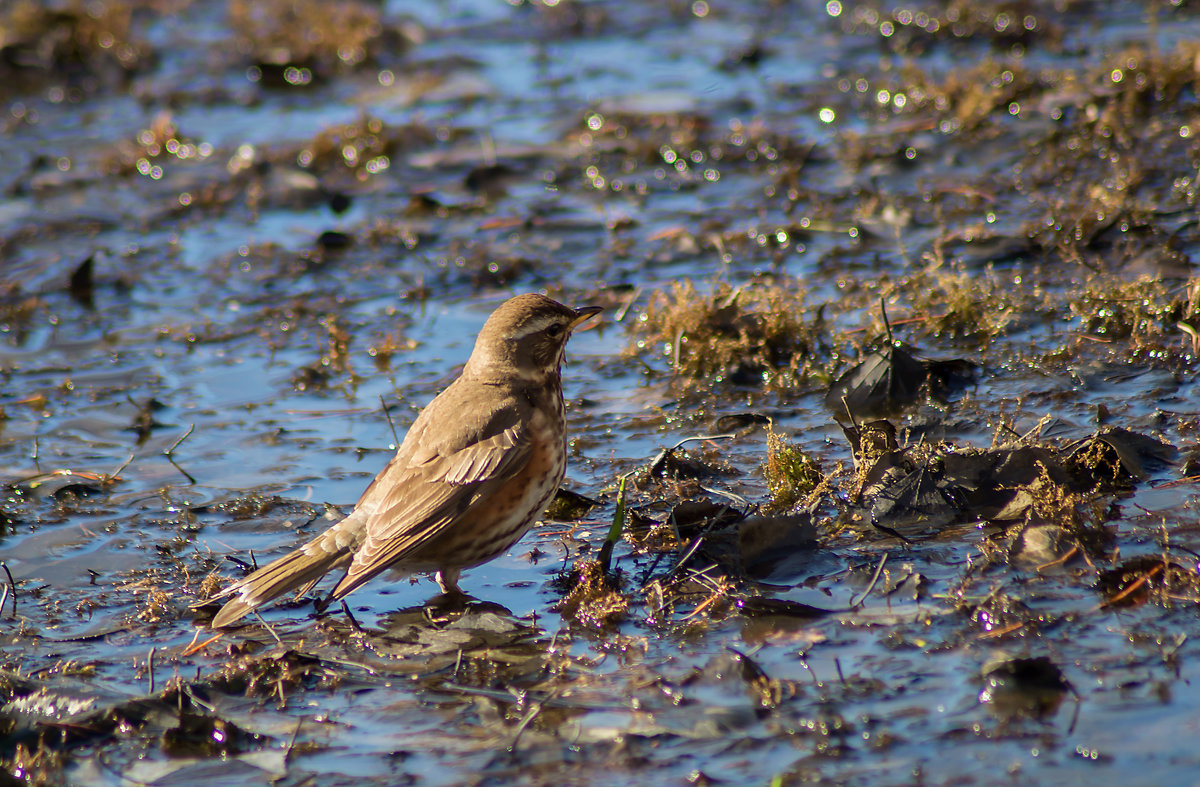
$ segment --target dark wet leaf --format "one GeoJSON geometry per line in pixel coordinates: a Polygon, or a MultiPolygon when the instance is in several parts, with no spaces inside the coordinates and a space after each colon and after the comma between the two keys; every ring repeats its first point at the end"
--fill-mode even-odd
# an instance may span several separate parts
{"type": "Polygon", "coordinates": [[[776,617],[783,617],[806,620],[819,618],[833,613],[834,610],[829,610],[790,600],[756,596],[737,600],[736,606],[742,613],[749,616],[776,617]]]}
{"type": "Polygon", "coordinates": [[[772,422],[770,417],[759,413],[740,413],[720,417],[716,422],[715,426],[718,432],[730,432],[753,428],[770,426],[772,422]]]}
{"type": "Polygon", "coordinates": [[[741,568],[746,575],[757,578],[777,577],[789,569],[800,569],[810,558],[811,551],[817,547],[816,528],[808,514],[794,514],[783,516],[758,516],[749,518],[739,524],[737,530],[739,552],[741,559],[741,568]]]}
{"type": "Polygon", "coordinates": [[[1054,483],[1064,486],[1070,485],[1071,477],[1064,467],[1057,452],[1049,448],[1037,446],[1019,446],[1019,447],[946,452],[941,458],[943,475],[954,488],[956,499],[961,501],[964,507],[981,519],[1013,519],[1023,517],[1028,505],[1012,507],[1013,500],[1023,489],[1045,474],[1054,483]]]}
{"type": "Polygon", "coordinates": [[[692,452],[677,448],[663,450],[648,468],[648,475],[653,478],[694,479],[707,479],[728,474],[726,469],[714,464],[692,452]]]}
{"type": "Polygon", "coordinates": [[[911,348],[896,342],[869,353],[864,360],[844,373],[832,383],[825,396],[825,404],[839,419],[848,417],[852,420],[896,411],[916,401],[927,384],[933,394],[940,395],[973,380],[975,365],[963,359],[930,360],[917,358],[911,348]]]}
{"type": "Polygon", "coordinates": [[[567,489],[560,488],[545,512],[546,518],[563,521],[574,521],[581,518],[594,507],[600,505],[600,501],[567,489]]]}
{"type": "Polygon", "coordinates": [[[87,497],[101,494],[108,485],[121,479],[91,472],[76,472],[63,469],[21,480],[16,484],[17,488],[25,494],[38,498],[53,497],[60,500],[70,496],[79,497],[87,497]]]}
{"type": "Polygon", "coordinates": [[[1046,657],[1010,659],[986,665],[983,669],[983,688],[978,698],[980,703],[989,705],[994,712],[1006,718],[1030,717],[1041,718],[1056,711],[1065,697],[1073,688],[1058,666],[1046,657]]]}
{"type": "Polygon", "coordinates": [[[164,731],[161,740],[161,749],[172,757],[225,757],[261,746],[266,740],[263,736],[246,732],[232,722],[213,717],[183,713],[177,726],[164,731]]]}
{"type": "Polygon", "coordinates": [[[68,290],[72,298],[85,307],[90,309],[94,307],[94,256],[88,256],[72,273],[69,280],[68,290]]]}
{"type": "Polygon", "coordinates": [[[1128,559],[1115,568],[1102,572],[1097,579],[1096,589],[1105,598],[1104,606],[1111,607],[1137,606],[1148,601],[1166,606],[1176,602],[1200,603],[1200,564],[1193,558],[1185,562],[1165,554],[1137,555],[1128,559]]]}
{"type": "Polygon", "coordinates": [[[942,253],[960,263],[967,269],[979,269],[991,264],[1001,264],[1026,260],[1035,251],[1033,243],[1029,238],[1021,235],[994,235],[990,236],[953,239],[945,243],[942,253]]]}
{"type": "Polygon", "coordinates": [[[720,62],[720,69],[727,71],[733,71],[745,68],[756,68],[760,63],[770,52],[759,40],[755,40],[743,48],[728,55],[720,62]]]}
{"type": "Polygon", "coordinates": [[[861,362],[840,376],[830,387],[825,398],[825,404],[838,417],[848,416],[854,418],[893,411],[916,400],[927,377],[925,366],[906,350],[894,344],[889,344],[883,348],[872,352],[861,362]]]}
{"type": "Polygon", "coordinates": [[[743,513],[727,505],[701,499],[681,502],[671,511],[668,518],[682,537],[686,539],[697,530],[708,530],[719,529],[743,519],[743,513]]]}
{"type": "Polygon", "coordinates": [[[471,191],[482,194],[490,199],[494,199],[504,195],[519,175],[517,171],[504,163],[480,166],[473,169],[467,174],[464,180],[464,185],[471,191]]]}
{"type": "Polygon", "coordinates": [[[350,247],[354,241],[353,236],[341,231],[328,230],[321,233],[317,238],[316,243],[319,248],[324,251],[340,251],[350,247]]]}
{"type": "Polygon", "coordinates": [[[329,205],[332,212],[339,215],[345,213],[351,206],[353,202],[351,196],[343,192],[334,192],[328,195],[329,205]]]}
{"type": "Polygon", "coordinates": [[[915,468],[910,472],[872,491],[870,508],[873,524],[908,535],[936,531],[957,520],[961,510],[961,504],[956,496],[954,487],[946,481],[939,466],[925,466],[915,468]]]}
{"type": "Polygon", "coordinates": [[[1154,473],[1176,463],[1179,451],[1173,446],[1158,439],[1117,427],[1106,427],[1098,432],[1094,437],[1078,444],[1072,452],[1073,456],[1082,454],[1099,443],[1110,447],[1115,453],[1121,469],[1129,476],[1140,481],[1148,480],[1154,473]]]}
{"type": "Polygon", "coordinates": [[[152,717],[167,718],[172,710],[161,699],[154,697],[137,697],[110,690],[101,683],[71,678],[63,678],[46,682],[25,679],[8,672],[0,672],[0,699],[7,699],[0,707],[0,718],[14,721],[13,740],[45,730],[54,730],[54,739],[63,744],[109,734],[121,729],[138,728],[152,717]]]}

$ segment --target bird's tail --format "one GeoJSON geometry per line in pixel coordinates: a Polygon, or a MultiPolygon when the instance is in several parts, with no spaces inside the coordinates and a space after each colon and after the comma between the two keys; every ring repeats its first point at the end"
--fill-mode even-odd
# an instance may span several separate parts
{"type": "Polygon", "coordinates": [[[222,592],[214,598],[233,596],[217,613],[210,624],[214,629],[231,625],[259,607],[290,591],[298,589],[307,590],[332,569],[347,565],[352,557],[352,550],[346,545],[337,545],[328,531],[307,544],[258,569],[222,592]]]}

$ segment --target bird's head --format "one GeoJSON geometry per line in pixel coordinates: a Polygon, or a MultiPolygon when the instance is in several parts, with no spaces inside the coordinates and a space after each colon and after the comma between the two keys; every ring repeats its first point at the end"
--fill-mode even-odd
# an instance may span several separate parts
{"type": "Polygon", "coordinates": [[[499,372],[507,374],[515,373],[524,380],[539,381],[558,374],[567,341],[576,327],[601,311],[599,307],[572,308],[539,294],[525,294],[510,299],[497,308],[488,319],[480,332],[465,372],[487,376],[499,372]]]}

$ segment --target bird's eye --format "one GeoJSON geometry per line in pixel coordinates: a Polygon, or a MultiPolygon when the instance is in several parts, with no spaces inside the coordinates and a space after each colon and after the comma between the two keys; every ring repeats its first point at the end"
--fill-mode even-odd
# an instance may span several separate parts
{"type": "Polygon", "coordinates": [[[552,324],[546,329],[549,336],[555,338],[556,338],[562,335],[564,329],[561,324],[552,324]]]}

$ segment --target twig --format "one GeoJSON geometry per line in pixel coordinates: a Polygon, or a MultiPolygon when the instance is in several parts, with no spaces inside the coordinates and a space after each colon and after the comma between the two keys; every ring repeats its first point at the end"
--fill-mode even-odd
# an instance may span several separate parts
{"type": "Polygon", "coordinates": [[[1065,554],[1051,561],[1039,565],[1034,568],[1035,572],[1039,573],[1044,570],[1064,564],[1081,551],[1077,543],[1071,547],[1065,554]]]}
{"type": "Polygon", "coordinates": [[[620,307],[614,315],[614,322],[623,322],[628,312],[642,292],[642,289],[639,285],[626,300],[624,304],[620,307]]]}
{"type": "Polygon", "coordinates": [[[156,651],[156,646],[152,646],[149,652],[147,662],[147,666],[149,674],[149,694],[152,695],[155,693],[155,683],[154,658],[156,651]]]}
{"type": "Polygon", "coordinates": [[[382,410],[389,425],[394,441],[394,445],[399,449],[400,443],[392,418],[386,405],[382,395],[380,395],[379,398],[382,410]]]}
{"type": "Polygon", "coordinates": [[[978,640],[992,639],[1002,637],[1020,630],[1025,627],[1027,621],[1018,621],[1002,627],[981,633],[975,638],[978,640]]]}
{"type": "Polygon", "coordinates": [[[508,748],[509,753],[515,753],[520,739],[524,731],[542,710],[545,702],[556,699],[560,690],[556,688],[548,694],[546,698],[541,701],[536,701],[532,703],[527,711],[518,723],[514,735],[513,739],[508,748]]]}
{"type": "MultiPolygon", "coordinates": [[[[180,654],[182,656],[189,656],[205,648],[225,635],[223,631],[206,640],[197,644],[195,642],[191,645],[180,654]]],[[[199,628],[197,631],[197,636],[199,633],[199,628]]]]}
{"type": "Polygon", "coordinates": [[[173,453],[193,432],[196,424],[192,423],[183,435],[176,440],[171,446],[164,450],[164,454],[170,464],[171,464],[185,476],[189,481],[193,485],[197,483],[196,479],[189,473],[177,464],[173,457],[173,453]]]}
{"type": "Polygon", "coordinates": [[[304,718],[302,715],[298,720],[296,727],[290,739],[284,755],[283,762],[285,766],[287,765],[300,731],[304,718]]]}
{"type": "MultiPolygon", "coordinates": [[[[0,566],[4,571],[8,580],[8,586],[6,587],[5,598],[9,595],[8,590],[11,589],[13,612],[13,618],[16,619],[17,615],[17,589],[10,570],[4,561],[0,561],[0,566]]],[[[3,600],[0,598],[0,614],[3,610],[3,600]]]]}
{"type": "Polygon", "coordinates": [[[131,464],[135,457],[135,456],[132,452],[127,459],[114,471],[110,474],[106,474],[105,481],[112,481],[116,479],[123,470],[131,464]]]}
{"type": "Polygon", "coordinates": [[[258,620],[268,631],[277,642],[279,645],[283,646],[284,644],[282,640],[279,636],[265,619],[263,619],[256,609],[253,613],[258,620]]]}
{"type": "Polygon", "coordinates": [[[867,587],[856,600],[852,598],[850,605],[851,610],[855,609],[863,604],[877,583],[880,577],[887,560],[888,554],[884,553],[867,587]]]}
{"type": "Polygon", "coordinates": [[[695,608],[692,612],[681,619],[684,621],[689,620],[698,615],[728,593],[728,589],[724,588],[718,588],[718,590],[712,594],[699,604],[695,608]]]}
{"type": "Polygon", "coordinates": [[[672,451],[677,450],[689,442],[696,441],[719,440],[734,439],[737,435],[730,433],[721,433],[723,434],[701,435],[697,435],[680,439],[670,450],[672,451]]]}
{"type": "Polygon", "coordinates": [[[1164,570],[1165,562],[1156,566],[1138,578],[1123,590],[1116,594],[1100,605],[1099,609],[1104,609],[1114,605],[1120,602],[1147,584],[1151,578],[1155,577],[1164,570]]]}
{"type": "Polygon", "coordinates": [[[700,535],[695,538],[675,565],[667,574],[665,578],[669,579],[675,575],[700,547],[704,540],[704,535],[700,535]]]}

